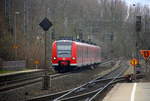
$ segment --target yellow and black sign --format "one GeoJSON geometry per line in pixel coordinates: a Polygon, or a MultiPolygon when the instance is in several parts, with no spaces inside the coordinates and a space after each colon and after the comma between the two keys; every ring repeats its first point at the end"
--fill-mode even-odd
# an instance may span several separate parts
{"type": "Polygon", "coordinates": [[[138,63],[139,65],[139,63],[138,59],[134,58],[130,60],[130,64],[135,67],[138,63]]]}
{"type": "Polygon", "coordinates": [[[15,49],[19,48],[19,46],[15,44],[11,47],[15,49]]]}
{"type": "Polygon", "coordinates": [[[35,60],[34,63],[35,64],[37,65],[41,63],[40,62],[39,60],[35,60]]]}

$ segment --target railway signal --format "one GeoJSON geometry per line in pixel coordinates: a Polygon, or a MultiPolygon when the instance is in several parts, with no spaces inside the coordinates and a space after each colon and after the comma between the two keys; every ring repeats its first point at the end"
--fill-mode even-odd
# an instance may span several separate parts
{"type": "Polygon", "coordinates": [[[15,44],[11,47],[15,49],[19,48],[19,46],[15,44]]]}
{"type": "Polygon", "coordinates": [[[130,64],[134,67],[134,76],[133,77],[135,81],[136,79],[136,67],[139,63],[139,60],[135,58],[134,58],[130,60],[130,64]]]}
{"type": "Polygon", "coordinates": [[[51,26],[52,28],[52,23],[46,18],[44,18],[39,25],[41,26],[39,27],[42,27],[44,31],[48,31],[51,26]]]}
{"type": "Polygon", "coordinates": [[[46,50],[47,45],[46,41],[47,43],[47,35],[46,37],[47,33],[46,32],[48,31],[50,27],[52,27],[53,24],[48,20],[49,19],[45,17],[41,22],[39,25],[42,27],[45,32],[45,37],[44,35],[45,41],[44,39],[45,43],[44,41],[45,45],[44,44],[45,48],[45,53],[44,51],[45,55],[44,58],[45,56],[44,60],[45,64],[44,62],[45,70],[45,75],[43,77],[43,89],[46,90],[49,88],[49,84],[50,80],[47,70],[48,69],[47,64],[47,56],[46,58],[47,54],[47,50],[46,52],[47,48],[46,50]]]}
{"type": "Polygon", "coordinates": [[[46,44],[47,40],[46,32],[50,29],[48,28],[52,27],[53,24],[49,21],[49,19],[45,17],[41,22],[39,25],[41,28],[42,26],[42,28],[45,32],[45,37],[44,35],[45,41],[45,61],[44,59],[45,65],[45,69],[47,69],[47,68],[46,64],[47,66],[46,59],[47,61],[46,56],[47,54],[46,49],[47,44],[46,46],[47,42],[46,44]]]}
{"type": "Polygon", "coordinates": [[[39,60],[35,60],[34,63],[34,64],[38,64],[36,65],[40,64],[40,61],[39,60]]]}
{"type": "Polygon", "coordinates": [[[146,65],[148,65],[148,61],[150,56],[150,50],[140,50],[140,54],[142,55],[145,60],[145,72],[149,71],[148,70],[148,66],[146,65]]]}
{"type": "Polygon", "coordinates": [[[36,69],[38,69],[38,64],[39,66],[40,62],[39,60],[35,60],[34,63],[36,65],[36,69]]]}
{"type": "Polygon", "coordinates": [[[140,50],[140,54],[142,55],[145,60],[147,60],[150,56],[150,50],[140,50]]]}
{"type": "Polygon", "coordinates": [[[142,29],[142,16],[136,16],[135,28],[136,34],[136,45],[135,43],[136,51],[136,58],[139,58],[139,53],[138,55],[139,47],[140,36],[139,36],[142,29]]]}
{"type": "Polygon", "coordinates": [[[141,16],[136,16],[136,32],[140,32],[142,28],[141,16]]]}
{"type": "Polygon", "coordinates": [[[130,60],[130,64],[134,67],[139,64],[139,61],[135,58],[134,58],[130,60]]]}

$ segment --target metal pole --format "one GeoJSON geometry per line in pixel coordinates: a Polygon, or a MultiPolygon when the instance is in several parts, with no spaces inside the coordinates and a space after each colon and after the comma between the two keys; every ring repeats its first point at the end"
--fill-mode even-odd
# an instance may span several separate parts
{"type": "MultiPolygon", "coordinates": [[[[46,62],[47,58],[46,57],[47,53],[47,49],[46,51],[47,47],[46,49],[47,45],[47,31],[45,31],[45,37],[44,35],[45,41],[45,61],[44,62],[45,70],[47,70],[47,60],[46,62]]],[[[45,6],[45,15],[47,18],[47,15],[49,8],[47,8],[47,3],[45,6]]],[[[46,3],[45,1],[44,3],[46,3]]]]}
{"type": "Polygon", "coordinates": [[[44,54],[45,54],[44,60],[44,64],[45,68],[44,66],[45,72],[45,73],[43,77],[43,90],[48,90],[50,86],[50,78],[47,71],[48,71],[47,64],[47,58],[46,57],[47,53],[46,48],[47,50],[46,46],[47,48],[47,43],[46,45],[47,40],[46,36],[47,32],[45,30],[45,36],[44,34],[45,42],[45,50],[44,54]]]}
{"type": "Polygon", "coordinates": [[[146,59],[145,62],[145,74],[147,80],[149,76],[148,69],[148,59],[146,59]]]}
{"type": "Polygon", "coordinates": [[[15,61],[17,57],[17,53],[16,44],[16,13],[15,11],[14,21],[15,25],[14,28],[15,26],[14,31],[14,42],[15,48],[14,46],[15,50],[15,61]]]}
{"type": "Polygon", "coordinates": [[[17,27],[17,20],[16,19],[17,15],[19,15],[21,13],[16,11],[15,13],[14,22],[15,25],[14,28],[15,26],[14,31],[14,38],[15,50],[15,61],[17,58],[17,48],[18,48],[16,44],[17,44],[16,39],[17,41],[17,33],[16,29],[17,31],[16,25],[17,27]]]}
{"type": "Polygon", "coordinates": [[[46,44],[47,40],[46,36],[47,32],[45,30],[45,37],[44,35],[45,39],[45,57],[44,61],[45,71],[47,68],[47,60],[46,62],[47,58],[46,57],[47,53],[46,49],[47,45],[46,47],[47,43],[46,44]]]}
{"type": "Polygon", "coordinates": [[[36,69],[38,69],[38,64],[36,64],[36,69]]]}
{"type": "Polygon", "coordinates": [[[7,6],[7,0],[4,1],[5,9],[5,18],[7,15],[7,9],[8,11],[7,6]]]}
{"type": "MultiPolygon", "coordinates": [[[[44,47],[45,45],[44,49],[45,47],[44,52],[45,50],[44,55],[44,65],[45,73],[43,77],[43,83],[42,87],[43,85],[43,90],[48,90],[50,86],[50,78],[48,74],[47,60],[47,56],[46,58],[47,54],[47,47],[46,49],[47,45],[47,31],[45,31],[44,38],[45,39],[44,42],[45,40],[44,45],[45,43],[44,47]]],[[[47,17],[47,13],[48,11],[47,6],[45,6],[45,14],[47,17]]]]}
{"type": "Polygon", "coordinates": [[[136,66],[134,66],[134,79],[136,82],[136,66]]]}
{"type": "Polygon", "coordinates": [[[145,71],[147,74],[147,58],[145,61],[145,71]]]}
{"type": "Polygon", "coordinates": [[[25,31],[26,27],[26,0],[24,0],[24,29],[23,27],[24,31],[24,35],[25,35],[26,29],[25,31]]]}

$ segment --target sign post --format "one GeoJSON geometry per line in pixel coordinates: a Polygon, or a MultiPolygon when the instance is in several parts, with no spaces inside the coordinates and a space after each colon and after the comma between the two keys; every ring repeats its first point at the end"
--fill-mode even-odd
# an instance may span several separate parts
{"type": "Polygon", "coordinates": [[[134,70],[134,79],[136,82],[136,67],[139,63],[139,61],[135,58],[131,59],[130,62],[131,66],[133,66],[134,70]]]}
{"type": "Polygon", "coordinates": [[[147,64],[148,66],[148,62],[150,55],[150,50],[140,50],[140,53],[143,57],[145,61],[145,70],[146,74],[148,72],[148,68],[147,64]]]}
{"type": "Polygon", "coordinates": [[[39,66],[40,62],[39,60],[35,60],[34,63],[36,65],[36,69],[38,69],[38,64],[39,66]]]}
{"type": "Polygon", "coordinates": [[[39,27],[43,27],[42,28],[45,32],[44,36],[45,46],[45,56],[44,63],[45,61],[44,65],[46,70],[47,68],[47,60],[46,62],[47,58],[46,60],[47,51],[46,53],[47,48],[46,50],[47,44],[47,31],[48,31],[51,26],[52,28],[52,23],[46,18],[44,18],[39,25],[41,26],[39,27]]]}
{"type": "Polygon", "coordinates": [[[47,60],[47,47],[46,49],[47,45],[47,31],[48,31],[51,26],[52,28],[52,23],[48,20],[49,19],[45,17],[41,22],[39,25],[41,26],[39,27],[43,27],[42,28],[45,32],[44,37],[45,41],[44,39],[45,43],[45,44],[44,47],[45,45],[44,59],[45,73],[45,75],[43,77],[43,89],[46,90],[49,88],[50,80],[48,73],[47,60]]]}

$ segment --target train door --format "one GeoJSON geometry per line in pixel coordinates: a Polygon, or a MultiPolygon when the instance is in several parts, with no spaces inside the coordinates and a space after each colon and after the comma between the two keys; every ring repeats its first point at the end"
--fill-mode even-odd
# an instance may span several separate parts
{"type": "Polygon", "coordinates": [[[83,67],[83,46],[81,46],[81,56],[82,62],[81,63],[83,67]]]}

